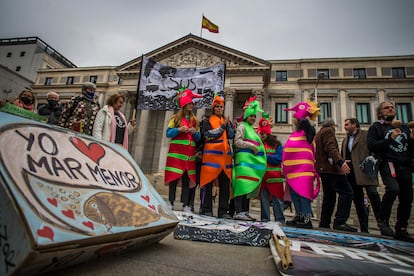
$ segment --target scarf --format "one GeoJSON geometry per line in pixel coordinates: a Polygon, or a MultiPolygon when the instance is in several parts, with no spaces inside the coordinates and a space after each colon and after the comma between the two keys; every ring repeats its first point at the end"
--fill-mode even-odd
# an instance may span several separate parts
{"type": "MultiPolygon", "coordinates": [[[[114,143],[115,142],[116,130],[116,122],[115,118],[114,111],[113,107],[108,105],[108,109],[110,113],[111,117],[110,130],[110,142],[114,143]]],[[[126,122],[125,116],[119,111],[118,112],[119,115],[125,123],[126,127],[125,129],[123,143],[123,147],[128,150],[128,125],[126,122]]]]}

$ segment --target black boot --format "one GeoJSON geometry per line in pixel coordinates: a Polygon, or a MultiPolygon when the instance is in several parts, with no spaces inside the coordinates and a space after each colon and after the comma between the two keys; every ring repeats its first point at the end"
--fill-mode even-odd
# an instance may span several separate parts
{"type": "Polygon", "coordinates": [[[313,229],[312,220],[311,222],[311,217],[307,216],[306,217],[302,217],[302,219],[296,223],[296,227],[298,228],[313,229]]]}
{"type": "Polygon", "coordinates": [[[302,217],[298,215],[297,215],[290,221],[286,221],[286,225],[289,226],[296,227],[297,222],[301,220],[302,217]]]}
{"type": "Polygon", "coordinates": [[[402,228],[397,226],[394,235],[394,239],[404,241],[410,242],[414,242],[414,237],[413,237],[408,233],[406,228],[402,228]]]}
{"type": "Polygon", "coordinates": [[[394,233],[391,227],[390,226],[388,221],[383,220],[378,224],[379,230],[380,228],[381,235],[386,236],[394,237],[394,233]]]}

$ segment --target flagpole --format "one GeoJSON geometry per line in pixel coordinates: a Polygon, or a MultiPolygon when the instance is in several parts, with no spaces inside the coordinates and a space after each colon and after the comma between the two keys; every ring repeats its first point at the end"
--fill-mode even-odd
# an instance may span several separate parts
{"type": "Polygon", "coordinates": [[[204,15],[202,12],[202,21],[200,31],[200,38],[202,38],[202,32],[203,26],[202,28],[203,24],[203,21],[204,15]]]}

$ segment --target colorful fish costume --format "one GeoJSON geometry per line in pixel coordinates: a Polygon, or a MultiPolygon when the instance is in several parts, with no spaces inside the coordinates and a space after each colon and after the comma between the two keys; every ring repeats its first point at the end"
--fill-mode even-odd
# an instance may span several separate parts
{"type": "MultiPolygon", "coordinates": [[[[167,156],[165,171],[165,184],[167,185],[171,182],[182,177],[183,174],[187,171],[188,176],[190,179],[190,188],[196,186],[196,164],[195,159],[196,145],[196,141],[195,137],[200,137],[199,129],[197,129],[197,136],[190,133],[178,132],[178,125],[190,127],[197,127],[197,122],[195,118],[182,118],[180,123],[175,121],[175,114],[170,120],[168,124],[168,129],[176,129],[176,134],[171,140],[167,156]]],[[[185,89],[180,90],[177,99],[180,108],[182,108],[189,103],[192,103],[192,98],[201,98],[201,95],[195,94],[190,90],[183,88],[185,89]]]]}
{"type": "MultiPolygon", "coordinates": [[[[283,186],[284,179],[281,167],[281,163],[277,164],[273,164],[269,162],[270,158],[268,156],[266,172],[263,178],[263,181],[261,185],[261,192],[265,189],[269,191],[271,195],[276,197],[281,200],[283,200],[284,190],[284,184],[283,186]]],[[[264,133],[268,135],[272,135],[271,128],[271,119],[269,120],[269,114],[263,114],[263,117],[260,119],[257,130],[257,133],[264,133]]],[[[273,155],[280,153],[281,156],[283,148],[279,143],[279,145],[271,146],[264,142],[265,152],[266,150],[266,155],[275,156],[273,155]]]]}
{"type": "MultiPolygon", "coordinates": [[[[315,142],[309,143],[307,139],[307,134],[305,129],[298,129],[290,135],[284,147],[282,161],[282,167],[288,186],[301,196],[302,196],[311,200],[315,199],[319,192],[320,186],[320,182],[319,177],[316,172],[315,163],[315,142]],[[317,184],[314,188],[314,183],[315,177],[317,180],[317,184]]],[[[316,102],[310,102],[309,100],[306,102],[300,102],[292,108],[285,109],[285,111],[295,111],[294,117],[299,121],[308,117],[312,120],[316,120],[317,116],[319,116],[320,112],[316,102]]]]}
{"type": "MultiPolygon", "coordinates": [[[[262,141],[251,124],[244,121],[240,123],[244,126],[244,136],[243,140],[253,144],[259,149],[258,153],[255,155],[251,149],[247,148],[235,148],[235,158],[233,172],[233,191],[235,197],[243,195],[247,195],[247,198],[253,198],[258,196],[259,192],[260,184],[266,171],[266,158],[265,149],[262,141]]],[[[246,103],[243,118],[245,119],[251,115],[256,115],[257,112],[264,112],[260,108],[258,102],[255,97],[251,97],[246,103]]]]}

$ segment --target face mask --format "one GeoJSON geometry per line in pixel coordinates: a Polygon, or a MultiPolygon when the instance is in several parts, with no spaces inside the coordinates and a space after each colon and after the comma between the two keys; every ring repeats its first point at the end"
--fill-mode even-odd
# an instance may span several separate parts
{"type": "Polygon", "coordinates": [[[27,105],[31,104],[32,100],[30,98],[26,97],[21,97],[20,100],[26,105],[27,105]]]}
{"type": "Polygon", "coordinates": [[[386,121],[390,122],[391,121],[396,117],[393,115],[389,116],[385,116],[383,117],[385,121],[386,121]]]}
{"type": "Polygon", "coordinates": [[[48,104],[51,106],[53,106],[57,105],[58,101],[56,100],[48,100],[48,104]]]}
{"type": "Polygon", "coordinates": [[[94,98],[95,92],[86,92],[85,94],[88,99],[92,100],[94,98]]]}

